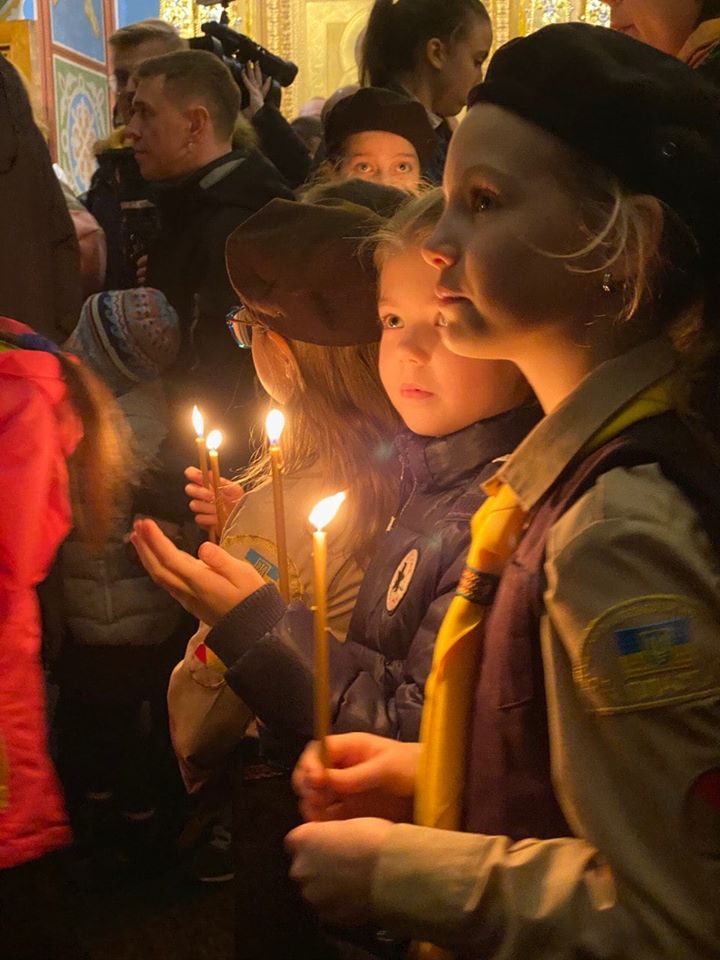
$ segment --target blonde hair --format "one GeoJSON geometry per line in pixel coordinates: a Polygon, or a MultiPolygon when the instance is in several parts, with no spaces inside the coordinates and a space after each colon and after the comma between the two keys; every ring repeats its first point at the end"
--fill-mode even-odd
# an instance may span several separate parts
{"type": "Polygon", "coordinates": [[[394,216],[378,230],[372,238],[375,266],[379,272],[389,258],[421,244],[432,232],[442,214],[444,207],[444,196],[441,188],[432,188],[400,207],[394,216]]]}
{"type": "MultiPolygon", "coordinates": [[[[377,368],[378,344],[335,347],[288,341],[299,372],[298,385],[284,408],[287,415],[287,425],[283,437],[283,458],[288,476],[313,467],[320,469],[330,486],[348,490],[349,528],[354,531],[353,554],[361,566],[369,562],[396,506],[398,491],[397,464],[392,445],[399,428],[399,419],[381,385],[377,368]]],[[[263,441],[250,465],[240,478],[240,482],[251,489],[265,482],[271,474],[267,443],[263,441]]]]}
{"type": "Polygon", "coordinates": [[[536,253],[564,262],[569,273],[596,276],[599,291],[606,281],[616,296],[608,304],[612,312],[604,315],[620,324],[628,322],[651,309],[656,322],[665,328],[687,307],[701,299],[699,281],[699,247],[690,230],[673,210],[656,197],[635,193],[624,187],[614,174],[578,155],[572,148],[567,148],[567,159],[561,173],[563,189],[572,191],[581,203],[582,217],[581,230],[587,240],[571,252],[558,252],[529,245],[536,253]],[[614,271],[622,278],[619,282],[614,271]]]}
{"type": "Polygon", "coordinates": [[[79,538],[94,552],[99,552],[110,534],[119,509],[127,504],[129,484],[136,480],[136,464],[130,448],[130,433],[121,410],[109,389],[90,369],[74,356],[58,352],[57,357],[61,366],[68,393],[68,398],[83,427],[83,436],[68,462],[71,501],[79,538]]]}
{"type": "Polygon", "coordinates": [[[117,29],[108,39],[108,44],[115,50],[127,50],[138,46],[148,41],[160,41],[165,47],[167,53],[188,48],[187,41],[182,38],[172,24],[158,18],[149,18],[117,29]]]}

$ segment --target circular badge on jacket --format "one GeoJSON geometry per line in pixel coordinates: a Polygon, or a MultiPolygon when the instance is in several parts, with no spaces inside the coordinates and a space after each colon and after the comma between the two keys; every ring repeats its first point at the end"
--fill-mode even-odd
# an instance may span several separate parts
{"type": "Polygon", "coordinates": [[[408,590],[416,568],[419,554],[417,549],[412,549],[405,556],[398,565],[391,579],[386,596],[386,608],[388,612],[393,612],[405,596],[408,590]]]}

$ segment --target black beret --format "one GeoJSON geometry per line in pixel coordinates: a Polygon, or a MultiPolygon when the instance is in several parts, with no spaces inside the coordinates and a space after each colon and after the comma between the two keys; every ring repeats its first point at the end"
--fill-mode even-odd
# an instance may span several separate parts
{"type": "Polygon", "coordinates": [[[484,103],[496,104],[532,122],[569,144],[609,171],[631,192],[654,195],[674,210],[694,234],[709,272],[717,271],[720,258],[720,232],[717,225],[717,212],[720,207],[720,100],[718,91],[682,62],[624,34],[601,27],[573,23],[546,27],[527,37],[512,40],[497,51],[488,68],[485,81],[470,92],[468,106],[484,103]]]}
{"type": "Polygon", "coordinates": [[[379,88],[367,87],[359,90],[354,94],[339,101],[325,119],[325,143],[328,160],[336,160],[341,156],[344,142],[353,134],[369,131],[386,131],[405,138],[414,146],[422,166],[427,164],[433,157],[436,149],[436,136],[425,109],[420,102],[394,91],[379,88]]]}
{"type": "Polygon", "coordinates": [[[244,306],[270,328],[290,339],[323,345],[342,346],[374,342],[380,338],[377,304],[377,279],[370,250],[365,242],[385,221],[368,208],[339,200],[316,204],[275,199],[233,231],[226,242],[226,264],[229,277],[244,306]]]}

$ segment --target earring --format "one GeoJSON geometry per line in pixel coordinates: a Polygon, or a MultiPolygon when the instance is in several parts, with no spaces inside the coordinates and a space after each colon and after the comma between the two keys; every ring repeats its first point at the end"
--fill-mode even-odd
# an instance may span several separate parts
{"type": "Polygon", "coordinates": [[[612,273],[608,271],[603,274],[601,285],[602,290],[605,295],[612,293],[612,273]]]}

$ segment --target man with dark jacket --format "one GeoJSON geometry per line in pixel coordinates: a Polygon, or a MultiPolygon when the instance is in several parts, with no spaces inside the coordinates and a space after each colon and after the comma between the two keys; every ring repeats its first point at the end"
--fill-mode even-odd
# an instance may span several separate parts
{"type": "Polygon", "coordinates": [[[32,326],[34,330],[58,341],[63,341],[76,325],[82,301],[79,251],[74,229],[60,184],[54,173],[47,146],[33,118],[29,99],[19,75],[7,59],[0,55],[0,189],[2,193],[0,225],[0,314],[32,326]]]}
{"type": "Polygon", "coordinates": [[[226,330],[225,317],[237,300],[225,270],[225,240],[235,227],[275,197],[293,198],[277,171],[258,151],[231,148],[240,108],[240,91],[222,61],[207,52],[183,50],[150,59],[138,67],[132,117],[126,129],[142,176],[153,185],[153,198],[160,215],[159,236],[149,246],[145,284],[163,291],[179,315],[182,334],[181,355],[168,374],[171,397],[179,413],[188,413],[182,423],[185,436],[191,436],[189,416],[193,403],[198,403],[211,426],[220,426],[231,444],[224,443],[226,468],[240,467],[247,445],[253,377],[251,362],[234,348],[226,330]]]}

